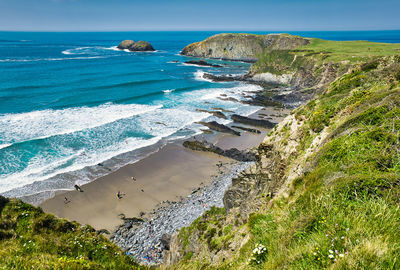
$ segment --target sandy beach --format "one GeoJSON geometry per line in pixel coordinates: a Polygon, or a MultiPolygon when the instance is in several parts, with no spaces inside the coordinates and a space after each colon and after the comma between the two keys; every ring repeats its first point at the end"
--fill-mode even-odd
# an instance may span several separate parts
{"type": "MultiPolygon", "coordinates": [[[[123,167],[82,187],[83,192],[73,191],[58,194],[53,198],[46,201],[40,205],[45,211],[67,219],[90,225],[97,229],[106,229],[111,232],[115,230],[123,222],[119,214],[123,214],[127,217],[139,217],[141,213],[145,213],[145,217],[149,217],[149,213],[164,201],[176,201],[187,196],[197,187],[209,184],[213,176],[222,173],[216,165],[221,162],[228,165],[225,169],[238,162],[228,158],[219,156],[215,154],[199,152],[186,149],[182,146],[182,142],[175,142],[167,145],[158,151],[135,163],[123,167]],[[116,195],[119,190],[123,196],[120,200],[116,195]],[[69,202],[65,204],[65,197],[69,202]]],[[[263,139],[268,130],[260,129],[261,133],[257,134],[246,131],[241,131],[241,136],[217,133],[210,135],[206,135],[206,139],[225,149],[235,147],[239,149],[247,149],[258,145],[263,139]]],[[[251,117],[258,118],[260,113],[269,114],[277,113],[278,109],[268,108],[255,113],[251,117]]],[[[280,118],[273,117],[273,122],[278,122],[280,118]]]]}

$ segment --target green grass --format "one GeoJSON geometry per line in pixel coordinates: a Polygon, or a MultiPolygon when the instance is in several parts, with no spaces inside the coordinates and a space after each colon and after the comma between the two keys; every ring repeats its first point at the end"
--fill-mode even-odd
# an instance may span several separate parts
{"type": "Polygon", "coordinates": [[[10,200],[0,197],[0,268],[5,269],[139,269],[138,265],[120,249],[104,237],[97,234],[94,229],[89,226],[80,224],[57,218],[52,215],[44,213],[40,208],[34,207],[19,200],[12,199],[10,200]]]}
{"type": "MultiPolygon", "coordinates": [[[[319,77],[323,69],[321,64],[332,63],[336,64],[340,74],[346,71],[349,66],[360,63],[366,63],[377,58],[387,56],[400,55],[400,44],[392,44],[378,43],[366,41],[333,41],[311,38],[309,44],[298,48],[294,50],[270,50],[266,51],[262,54],[258,55],[258,61],[250,68],[253,74],[258,73],[267,72],[279,75],[287,73],[291,73],[299,71],[300,69],[312,71],[315,78],[319,77]]],[[[369,68],[375,68],[370,66],[369,68]]]]}
{"type": "MultiPolygon", "coordinates": [[[[297,152],[290,157],[288,167],[301,158],[315,137],[320,136],[323,130],[327,135],[325,140],[311,155],[303,166],[307,166],[306,173],[292,182],[287,197],[277,197],[271,207],[267,207],[270,199],[265,199],[264,204],[260,211],[252,213],[245,225],[250,233],[250,239],[237,251],[233,252],[229,260],[212,264],[197,254],[191,254],[191,259],[180,265],[185,269],[194,266],[205,269],[400,269],[400,128],[400,57],[385,57],[366,61],[352,72],[339,78],[323,91],[321,95],[294,111],[295,118],[302,121],[297,152]],[[259,264],[249,263],[253,250],[259,244],[266,246],[266,252],[259,264]]],[[[383,55],[392,53],[397,45],[383,45],[374,47],[364,42],[342,43],[326,46],[320,42],[309,45],[316,50],[321,46],[333,52],[331,56],[338,60],[355,52],[360,56],[371,47],[375,53],[383,55]],[[334,55],[340,46],[347,46],[340,54],[334,55]]],[[[271,136],[286,138],[287,128],[283,127],[279,130],[281,136],[274,131],[271,136]]],[[[229,222],[224,223],[223,231],[230,231],[229,222]]],[[[207,219],[203,219],[204,227],[209,226],[207,219]]],[[[283,142],[274,142],[279,146],[283,142]]],[[[267,147],[261,144],[260,149],[267,147]]]]}
{"type": "Polygon", "coordinates": [[[312,53],[317,54],[326,55],[325,61],[332,61],[336,62],[341,61],[346,61],[355,62],[360,60],[365,61],[365,58],[370,58],[386,56],[396,55],[400,54],[400,44],[378,43],[366,41],[333,41],[318,39],[313,38],[309,44],[298,49],[298,51],[304,50],[304,52],[299,52],[299,55],[306,56],[311,56],[312,53]]]}

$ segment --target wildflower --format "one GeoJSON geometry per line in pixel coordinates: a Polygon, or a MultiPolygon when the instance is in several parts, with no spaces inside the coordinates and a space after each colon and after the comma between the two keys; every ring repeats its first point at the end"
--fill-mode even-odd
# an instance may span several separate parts
{"type": "Polygon", "coordinates": [[[316,256],[318,254],[316,252],[312,252],[314,253],[312,254],[316,256]]]}
{"type": "Polygon", "coordinates": [[[344,239],[344,236],[342,236],[341,239],[344,239]]]}
{"type": "Polygon", "coordinates": [[[339,251],[335,250],[335,253],[338,254],[338,252],[339,251]]]}
{"type": "Polygon", "coordinates": [[[327,256],[332,259],[333,257],[334,259],[334,255],[330,254],[327,256]]]}
{"type": "Polygon", "coordinates": [[[329,253],[333,253],[333,250],[329,250],[329,253]]]}
{"type": "Polygon", "coordinates": [[[349,231],[349,228],[346,228],[346,231],[349,231]]]}
{"type": "Polygon", "coordinates": [[[339,257],[344,257],[344,254],[339,254],[339,257]]]}

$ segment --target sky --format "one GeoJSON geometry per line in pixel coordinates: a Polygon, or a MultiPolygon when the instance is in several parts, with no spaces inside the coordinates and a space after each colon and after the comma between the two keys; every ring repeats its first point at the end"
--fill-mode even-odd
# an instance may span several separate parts
{"type": "Polygon", "coordinates": [[[0,31],[102,31],[185,30],[263,30],[278,31],[282,30],[301,31],[313,30],[315,31],[342,30],[400,30],[400,0],[198,0],[194,1],[186,0],[52,0],[0,0],[0,31]]]}

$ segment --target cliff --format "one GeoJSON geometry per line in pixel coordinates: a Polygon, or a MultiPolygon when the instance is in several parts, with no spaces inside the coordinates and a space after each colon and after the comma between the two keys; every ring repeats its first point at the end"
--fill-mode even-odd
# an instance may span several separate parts
{"type": "MultiPolygon", "coordinates": [[[[258,148],[258,162],[235,180],[224,196],[224,209],[213,208],[198,219],[188,228],[184,228],[171,239],[171,251],[166,255],[168,269],[366,269],[400,269],[400,254],[398,229],[400,225],[400,184],[400,136],[400,57],[398,44],[390,45],[391,57],[387,45],[370,45],[371,55],[356,56],[344,64],[350,64],[349,70],[322,88],[316,97],[295,110],[270,132],[258,148]]],[[[339,63],[347,53],[344,47],[342,55],[331,55],[319,64],[339,63]]]]}
{"type": "Polygon", "coordinates": [[[210,37],[203,41],[191,44],[182,49],[182,55],[206,58],[251,62],[256,62],[260,54],[267,50],[285,50],[294,49],[300,46],[308,44],[309,40],[304,38],[283,34],[257,35],[248,34],[220,34],[210,37]]]}

